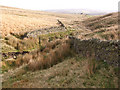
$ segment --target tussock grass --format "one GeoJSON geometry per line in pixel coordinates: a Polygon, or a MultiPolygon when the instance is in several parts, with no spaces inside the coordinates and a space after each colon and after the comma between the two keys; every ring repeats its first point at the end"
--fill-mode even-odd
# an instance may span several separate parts
{"type": "Polygon", "coordinates": [[[22,40],[16,38],[12,36],[6,36],[8,37],[4,37],[6,38],[5,42],[6,44],[11,46],[15,48],[17,50],[23,51],[24,50],[30,50],[36,48],[38,48],[38,39],[36,38],[29,38],[22,40]]]}
{"type": "MultiPolygon", "coordinates": [[[[88,70],[88,60],[90,60],[83,57],[77,56],[77,55],[71,58],[72,57],[67,58],[62,62],[52,67],[50,63],[52,59],[53,58],[49,57],[45,58],[45,59],[41,58],[40,59],[41,55],[39,55],[40,57],[34,60],[31,60],[31,69],[29,66],[29,68],[23,65],[23,68],[18,68],[13,71],[7,73],[3,76],[4,80],[3,87],[14,87],[18,88],[25,87],[30,87],[31,84],[33,88],[44,87],[48,87],[69,88],[73,87],[71,88],[118,88],[118,75],[116,75],[116,71],[117,73],[119,69],[117,68],[115,68],[109,65],[104,62],[97,62],[99,63],[96,69],[95,73],[89,76],[88,73],[87,68],[88,70]],[[43,69],[47,66],[47,68],[49,63],[50,65],[51,68],[49,68],[45,70],[38,70],[34,72],[28,71],[29,70],[34,70],[35,68],[38,69],[38,68],[43,69]],[[46,65],[43,66],[44,63],[46,63],[46,65]],[[39,60],[40,60],[40,62],[36,62],[39,60]],[[28,80],[26,81],[22,82],[24,81],[22,80],[28,80]],[[49,60],[50,60],[48,64],[48,59],[49,60]],[[47,61],[47,62],[45,62],[45,60],[47,61]],[[8,75],[9,73],[9,77],[8,75]],[[38,63],[40,64],[37,64],[38,63]]],[[[53,55],[52,57],[53,57],[54,51],[52,51],[50,55],[53,55]]],[[[92,59],[91,61],[93,61],[92,59]]]]}
{"type": "Polygon", "coordinates": [[[98,64],[96,60],[94,59],[95,53],[91,53],[87,52],[87,57],[88,61],[87,59],[88,63],[87,62],[88,66],[87,68],[88,70],[88,74],[89,76],[93,75],[96,71],[97,67],[97,63],[98,64]]]}
{"type": "Polygon", "coordinates": [[[83,22],[85,26],[91,30],[91,33],[85,35],[85,37],[88,36],[86,37],[93,38],[98,38],[102,40],[119,40],[119,36],[118,33],[119,35],[118,24],[118,13],[112,13],[102,16],[90,18],[84,21],[83,22]]]}
{"type": "Polygon", "coordinates": [[[60,61],[64,60],[64,58],[72,55],[72,49],[71,51],[70,46],[68,42],[69,41],[61,41],[63,40],[59,41],[51,42],[47,43],[47,44],[44,50],[40,51],[42,50],[37,50],[29,54],[24,55],[23,57],[21,56],[18,57],[16,61],[16,65],[19,66],[23,64],[27,64],[26,63],[28,64],[28,68],[31,70],[36,70],[50,67],[58,63],[58,62],[62,62],[60,61]]]}
{"type": "Polygon", "coordinates": [[[17,33],[19,34],[15,33],[12,33],[12,35],[7,36],[4,38],[4,42],[8,45],[13,47],[14,48],[19,51],[26,51],[40,48],[39,45],[39,37],[40,37],[41,45],[44,46],[46,45],[51,48],[52,45],[53,46],[53,50],[54,49],[56,45],[54,47],[52,44],[54,44],[53,42],[55,41],[56,44],[59,44],[60,42],[61,41],[57,41],[56,40],[63,39],[70,35],[70,34],[74,32],[74,30],[67,30],[69,31],[62,32],[52,33],[40,35],[40,36],[36,37],[22,38],[23,37],[25,33],[20,33],[22,34],[17,33]],[[50,43],[48,42],[52,42],[52,43],[50,43]],[[52,37],[52,41],[51,39],[52,37]],[[49,45],[51,44],[51,46],[49,45]],[[62,35],[62,38],[61,37],[62,35]],[[56,38],[57,37],[59,38],[56,38]]]}

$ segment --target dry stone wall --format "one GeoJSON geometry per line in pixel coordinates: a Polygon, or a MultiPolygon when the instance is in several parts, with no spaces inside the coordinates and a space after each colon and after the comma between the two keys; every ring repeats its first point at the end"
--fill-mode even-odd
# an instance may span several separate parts
{"type": "Polygon", "coordinates": [[[87,54],[91,54],[90,55],[94,53],[94,58],[97,60],[105,60],[103,61],[109,63],[107,64],[112,64],[116,66],[118,66],[120,61],[119,59],[120,53],[120,41],[103,41],[96,39],[83,40],[73,37],[69,37],[71,41],[71,46],[77,54],[81,55],[85,57],[87,57],[87,54]]]}
{"type": "Polygon", "coordinates": [[[44,34],[48,34],[52,32],[57,32],[66,31],[66,28],[64,27],[51,27],[49,28],[44,28],[39,30],[35,30],[30,32],[28,32],[26,36],[29,37],[37,37],[39,35],[44,34]]]}

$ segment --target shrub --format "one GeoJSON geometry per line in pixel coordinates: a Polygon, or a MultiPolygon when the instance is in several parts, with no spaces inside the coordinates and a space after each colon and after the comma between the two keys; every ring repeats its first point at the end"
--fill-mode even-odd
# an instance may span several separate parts
{"type": "Polygon", "coordinates": [[[23,64],[23,60],[22,55],[19,55],[17,58],[16,63],[15,61],[16,66],[19,66],[23,64]]]}
{"type": "Polygon", "coordinates": [[[28,63],[32,58],[32,55],[30,54],[25,54],[22,59],[24,60],[24,63],[28,63]]]}
{"type": "Polygon", "coordinates": [[[47,68],[52,66],[58,63],[59,62],[61,62],[64,58],[72,55],[72,52],[70,48],[69,42],[65,40],[66,41],[58,41],[52,42],[54,41],[47,43],[46,47],[45,48],[44,46],[42,51],[38,49],[39,50],[32,51],[31,53],[27,54],[26,54],[23,56],[18,56],[17,60],[16,61],[16,65],[18,66],[24,64],[28,64],[28,69],[31,70],[35,70],[47,68]]]}
{"type": "Polygon", "coordinates": [[[20,55],[17,57],[16,62],[16,66],[20,66],[20,65],[28,63],[32,58],[33,56],[30,54],[25,54],[24,56],[20,55]]]}

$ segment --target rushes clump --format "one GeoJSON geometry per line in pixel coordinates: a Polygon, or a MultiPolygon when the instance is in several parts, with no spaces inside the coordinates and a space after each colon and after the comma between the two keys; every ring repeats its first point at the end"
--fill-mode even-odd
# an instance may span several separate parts
{"type": "Polygon", "coordinates": [[[46,45],[45,49],[41,51],[42,50],[38,50],[33,52],[29,54],[24,55],[23,57],[21,56],[18,57],[16,61],[16,63],[18,66],[22,64],[26,64],[26,63],[28,64],[28,68],[29,70],[33,70],[44,69],[52,66],[58,63],[59,62],[61,62],[64,58],[72,55],[72,51],[71,51],[69,43],[65,41],[66,42],[49,42],[48,45],[46,45]]]}

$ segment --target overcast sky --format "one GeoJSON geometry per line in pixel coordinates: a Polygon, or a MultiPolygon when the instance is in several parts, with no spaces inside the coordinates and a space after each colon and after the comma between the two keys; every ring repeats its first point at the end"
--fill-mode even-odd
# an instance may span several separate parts
{"type": "Polygon", "coordinates": [[[14,7],[27,9],[38,10],[44,10],[59,9],[90,9],[95,10],[110,11],[118,11],[118,1],[120,0],[0,0],[0,5],[9,6],[14,7]]]}

